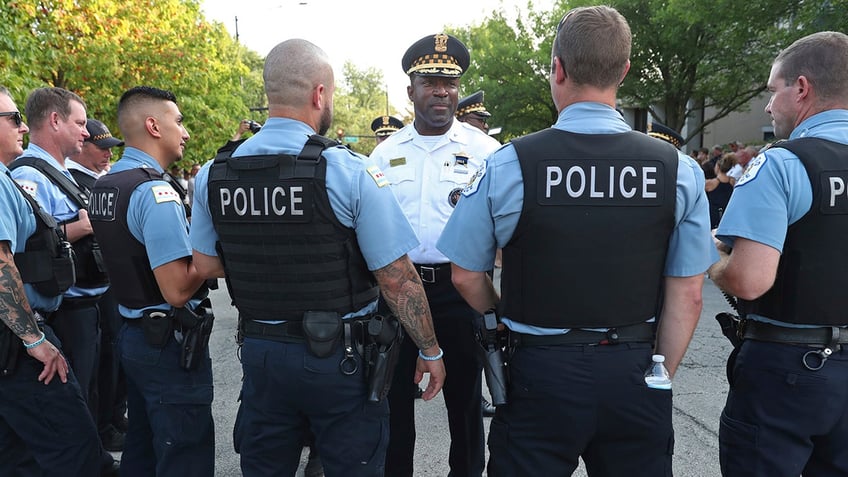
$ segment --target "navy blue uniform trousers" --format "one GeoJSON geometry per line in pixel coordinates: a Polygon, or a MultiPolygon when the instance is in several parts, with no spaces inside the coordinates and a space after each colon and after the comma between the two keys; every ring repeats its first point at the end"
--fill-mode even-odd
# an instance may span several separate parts
{"type": "MultiPolygon", "coordinates": [[[[799,476],[832,477],[848,475],[848,350],[835,351],[818,371],[808,370],[802,363],[804,354],[816,350],[810,347],[745,340],[732,367],[732,383],[720,422],[719,438],[721,471],[725,477],[795,477],[799,476]]],[[[817,358],[811,356],[808,363],[814,367],[818,364],[817,358]]]]}
{"type": "MultiPolygon", "coordinates": [[[[424,283],[438,342],[444,353],[444,363],[447,375],[442,391],[447,411],[450,434],[449,477],[481,477],[485,465],[485,442],[481,402],[482,368],[475,355],[476,342],[474,337],[473,320],[478,314],[470,308],[453,286],[450,279],[446,278],[435,283],[424,283]]],[[[413,381],[419,351],[413,341],[407,337],[404,341],[389,396],[390,420],[390,441],[386,461],[386,477],[413,477],[415,437],[415,394],[417,388],[413,381]]]]}
{"type": "Polygon", "coordinates": [[[319,358],[311,354],[303,343],[286,343],[263,339],[245,338],[241,353],[244,376],[239,407],[234,428],[234,445],[241,458],[241,469],[244,477],[290,477],[296,474],[307,428],[312,431],[326,477],[383,477],[386,446],[388,442],[388,406],[385,400],[379,403],[367,402],[361,358],[354,352],[356,371],[348,375],[341,373],[340,364],[345,358],[341,345],[328,358],[319,358]]]}
{"type": "Polygon", "coordinates": [[[128,428],[122,455],[120,475],[126,477],[214,477],[215,437],[211,408],[213,393],[211,362],[208,353],[195,370],[185,371],[179,365],[181,347],[172,336],[162,349],[147,345],[139,320],[127,320],[119,332],[117,348],[127,379],[128,428]]]}
{"type": "Polygon", "coordinates": [[[489,443],[490,458],[487,469],[489,477],[571,476],[582,457],[589,477],[631,477],[635,476],[668,477],[672,475],[673,434],[672,423],[672,391],[647,388],[643,374],[651,363],[652,345],[648,343],[626,343],[613,345],[562,345],[517,347],[510,361],[510,380],[507,405],[498,407],[490,426],[489,443]]]}
{"type": "MultiPolygon", "coordinates": [[[[0,377],[0,476],[60,477],[71,476],[99,476],[101,467],[100,442],[93,422],[73,372],[69,372],[67,383],[62,383],[57,375],[48,385],[38,381],[38,376],[43,369],[43,364],[27,355],[23,349],[18,359],[17,370],[12,375],[0,377]]],[[[48,326],[44,332],[54,344],[59,343],[48,326]]]]}

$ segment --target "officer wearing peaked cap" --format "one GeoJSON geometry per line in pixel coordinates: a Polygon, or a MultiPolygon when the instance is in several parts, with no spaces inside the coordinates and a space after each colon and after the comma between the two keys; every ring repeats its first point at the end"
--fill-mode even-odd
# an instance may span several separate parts
{"type": "MultiPolygon", "coordinates": [[[[470,63],[469,51],[460,40],[448,34],[438,33],[422,38],[409,47],[402,59],[402,69],[410,78],[407,94],[414,104],[415,121],[393,134],[375,148],[370,156],[385,174],[421,244],[408,253],[422,279],[432,313],[436,335],[446,357],[445,403],[447,408],[451,440],[449,460],[450,476],[481,476],[484,465],[484,436],[481,405],[481,369],[475,358],[472,322],[478,315],[461,297],[452,284],[449,259],[435,249],[435,243],[453,211],[462,190],[486,157],[500,146],[497,141],[457,121],[455,115],[458,106],[460,79],[470,63]]],[[[415,386],[412,381],[416,354],[414,347],[404,342],[389,399],[390,411],[390,440],[385,469],[387,476],[413,476],[413,456],[415,436],[414,407],[415,386]]]]}
{"type": "Polygon", "coordinates": [[[658,122],[651,122],[647,134],[652,137],[662,140],[671,144],[675,147],[679,149],[684,143],[683,137],[675,130],[658,122]]]}
{"type": "Polygon", "coordinates": [[[482,90],[474,93],[463,98],[459,101],[456,116],[459,121],[464,122],[476,127],[487,134],[489,129],[488,123],[488,119],[492,114],[484,107],[484,93],[482,90]]]}
{"type": "Polygon", "coordinates": [[[393,116],[384,115],[374,119],[371,124],[371,128],[375,135],[377,144],[379,144],[389,136],[404,127],[402,121],[393,116]]]}

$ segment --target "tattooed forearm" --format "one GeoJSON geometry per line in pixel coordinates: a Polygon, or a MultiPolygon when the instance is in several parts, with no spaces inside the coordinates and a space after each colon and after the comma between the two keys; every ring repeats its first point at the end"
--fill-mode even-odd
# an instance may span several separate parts
{"type": "Polygon", "coordinates": [[[40,333],[33,316],[23,288],[21,277],[15,265],[13,256],[10,251],[8,242],[0,242],[0,318],[18,337],[40,333]]]}
{"type": "Polygon", "coordinates": [[[374,272],[382,293],[389,307],[403,325],[407,333],[419,349],[426,349],[435,346],[437,342],[433,328],[429,305],[420,279],[408,258],[405,256],[374,272]]]}

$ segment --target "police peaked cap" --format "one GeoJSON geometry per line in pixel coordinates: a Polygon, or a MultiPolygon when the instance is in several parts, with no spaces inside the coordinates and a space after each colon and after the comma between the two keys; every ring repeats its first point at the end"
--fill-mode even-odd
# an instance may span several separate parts
{"type": "Polygon", "coordinates": [[[676,131],[660,123],[652,122],[647,133],[651,136],[667,142],[679,149],[683,144],[683,137],[676,131]]]}
{"type": "Polygon", "coordinates": [[[383,115],[377,118],[372,121],[371,126],[372,131],[374,132],[376,136],[389,136],[404,126],[400,120],[392,116],[383,115]]]}
{"type": "Polygon", "coordinates": [[[484,97],[484,91],[481,90],[474,93],[461,99],[458,104],[457,110],[455,114],[457,118],[464,116],[464,115],[473,113],[482,117],[490,117],[491,113],[487,111],[483,103],[484,97]]]}
{"type": "Polygon", "coordinates": [[[468,69],[470,57],[467,47],[454,36],[442,33],[434,34],[427,36],[419,40],[409,47],[402,59],[402,65],[404,72],[408,75],[416,74],[426,76],[459,77],[468,69]]]}

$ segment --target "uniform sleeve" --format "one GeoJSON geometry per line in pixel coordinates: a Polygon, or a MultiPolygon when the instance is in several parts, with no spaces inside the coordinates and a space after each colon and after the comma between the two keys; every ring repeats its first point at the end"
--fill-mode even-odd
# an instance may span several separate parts
{"type": "Polygon", "coordinates": [[[695,161],[685,155],[679,154],[675,215],[676,225],[670,238],[665,269],[665,276],[682,277],[694,276],[703,273],[719,259],[711,234],[708,201],[704,187],[704,173],[695,161]]]}
{"type": "Polygon", "coordinates": [[[184,208],[178,194],[172,189],[170,185],[162,181],[151,181],[142,184],[134,190],[130,199],[128,217],[129,228],[134,237],[144,244],[149,258],[151,269],[191,255],[191,248],[188,237],[188,229],[184,208]]]}
{"type": "Polygon", "coordinates": [[[20,195],[8,178],[9,177],[5,177],[0,184],[0,198],[5,205],[0,216],[0,241],[7,241],[10,245],[10,250],[14,253],[19,244],[17,242],[17,233],[18,229],[17,216],[16,197],[12,194],[20,195]]]}
{"type": "Polygon", "coordinates": [[[477,175],[465,189],[437,244],[437,248],[454,263],[468,270],[475,271],[487,271],[493,269],[496,249],[505,246],[515,231],[523,204],[524,191],[520,167],[513,148],[509,146],[485,160],[477,175]]]}
{"type": "Polygon", "coordinates": [[[216,245],[218,239],[218,235],[214,228],[208,202],[208,177],[210,162],[203,166],[196,176],[194,181],[195,193],[193,194],[192,215],[190,227],[190,237],[191,247],[201,253],[210,256],[217,256],[216,245]]]}
{"type": "Polygon", "coordinates": [[[328,163],[327,176],[327,186],[331,204],[336,216],[342,224],[355,230],[358,242],[369,269],[373,271],[388,265],[416,247],[419,243],[410,225],[381,170],[368,158],[358,156],[328,163]]]}
{"type": "Polygon", "coordinates": [[[812,202],[812,189],[807,173],[800,160],[787,150],[777,148],[766,152],[753,159],[740,179],[737,183],[717,231],[717,237],[732,247],[736,236],[755,241],[782,251],[788,226],[798,220],[810,209],[812,202]]]}

